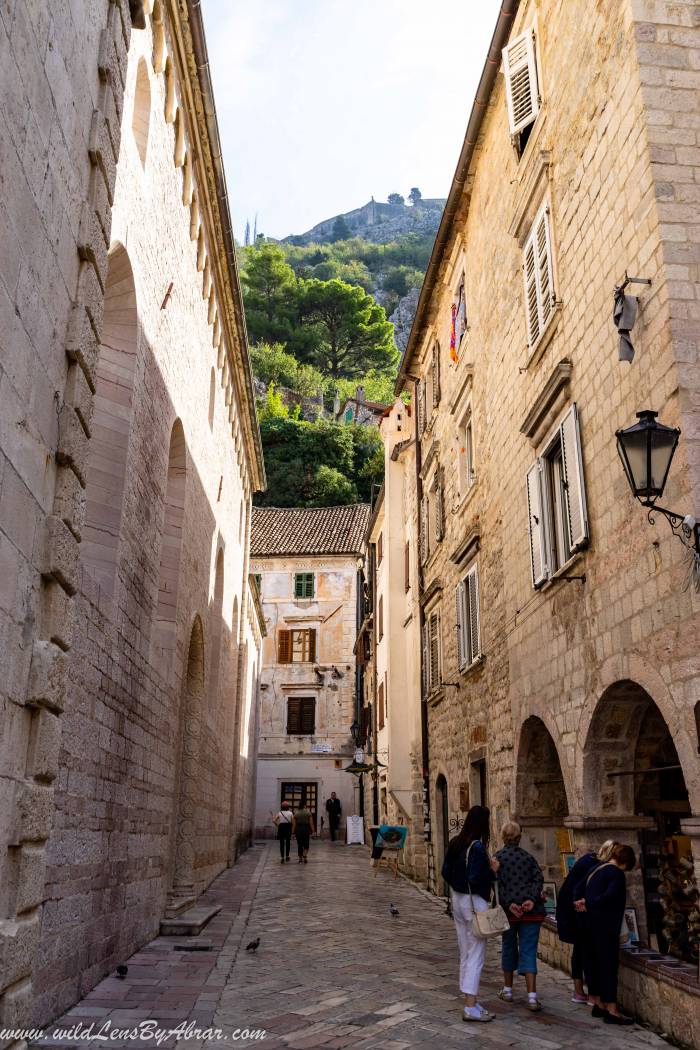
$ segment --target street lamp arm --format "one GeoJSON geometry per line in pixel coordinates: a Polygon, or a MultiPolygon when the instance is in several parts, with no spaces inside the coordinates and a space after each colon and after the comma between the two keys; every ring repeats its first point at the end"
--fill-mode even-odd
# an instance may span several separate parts
{"type": "Polygon", "coordinates": [[[647,510],[648,521],[652,525],[656,524],[655,515],[660,513],[667,519],[674,535],[683,543],[685,547],[693,551],[700,558],[700,528],[694,518],[690,515],[684,516],[661,506],[652,500],[643,500],[638,500],[647,510]]]}

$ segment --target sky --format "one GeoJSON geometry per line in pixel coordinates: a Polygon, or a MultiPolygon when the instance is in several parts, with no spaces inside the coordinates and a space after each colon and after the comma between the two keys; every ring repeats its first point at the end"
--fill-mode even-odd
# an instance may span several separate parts
{"type": "Polygon", "coordinates": [[[392,191],[405,195],[417,185],[425,198],[447,196],[500,6],[497,0],[203,0],[205,28],[235,235],[242,240],[246,219],[258,219],[258,231],[275,238],[303,232],[320,221],[362,205],[372,196],[381,201],[392,191]]]}

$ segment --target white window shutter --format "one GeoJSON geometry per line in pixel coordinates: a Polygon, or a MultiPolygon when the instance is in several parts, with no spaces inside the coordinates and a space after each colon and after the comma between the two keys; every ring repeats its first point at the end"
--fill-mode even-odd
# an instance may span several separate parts
{"type": "Polygon", "coordinates": [[[529,345],[533,347],[537,342],[541,333],[538,286],[538,265],[536,253],[534,230],[525,244],[523,265],[525,301],[529,345]]]}
{"type": "Polygon", "coordinates": [[[535,236],[534,240],[537,257],[537,271],[538,295],[540,311],[540,320],[541,330],[545,328],[551,314],[553,306],[553,288],[551,234],[548,207],[543,207],[535,223],[535,236]]]}
{"type": "Polygon", "coordinates": [[[537,78],[534,31],[530,29],[509,43],[502,53],[503,59],[509,122],[511,134],[520,132],[534,121],[539,111],[539,92],[537,78]]]}
{"type": "Polygon", "coordinates": [[[465,594],[465,581],[460,581],[455,590],[456,622],[457,649],[458,667],[461,670],[466,666],[467,660],[464,629],[465,630],[464,600],[465,594]]]}
{"type": "Polygon", "coordinates": [[[434,409],[439,404],[441,396],[440,381],[440,355],[439,344],[436,342],[433,347],[432,382],[432,403],[434,409]]]}
{"type": "Polygon", "coordinates": [[[429,623],[427,620],[423,626],[422,649],[422,677],[423,695],[426,697],[429,691],[430,673],[430,657],[429,634],[429,623]]]}
{"type": "Polygon", "coordinates": [[[478,659],[481,654],[480,623],[478,570],[476,564],[469,572],[466,579],[469,605],[469,626],[470,630],[469,641],[469,659],[470,663],[478,659]]]}
{"type": "Polygon", "coordinates": [[[443,539],[445,531],[444,492],[444,481],[442,471],[439,471],[436,478],[435,491],[435,536],[438,543],[443,539]]]}
{"type": "Polygon", "coordinates": [[[588,524],[584,482],[579,420],[576,405],[573,404],[562,420],[560,428],[564,477],[566,489],[566,513],[570,547],[572,552],[583,545],[588,538],[588,524]]]}
{"type": "Polygon", "coordinates": [[[429,553],[429,501],[426,495],[421,501],[420,510],[421,515],[420,526],[420,548],[421,562],[426,563],[429,553]]]}
{"type": "Polygon", "coordinates": [[[545,535],[541,479],[541,461],[537,460],[527,473],[528,524],[531,556],[531,568],[533,585],[537,587],[546,580],[548,573],[546,558],[545,535]]]}
{"type": "Polygon", "coordinates": [[[430,614],[429,623],[430,627],[429,634],[429,685],[431,691],[437,688],[440,684],[440,628],[439,613],[436,611],[430,614]]]}

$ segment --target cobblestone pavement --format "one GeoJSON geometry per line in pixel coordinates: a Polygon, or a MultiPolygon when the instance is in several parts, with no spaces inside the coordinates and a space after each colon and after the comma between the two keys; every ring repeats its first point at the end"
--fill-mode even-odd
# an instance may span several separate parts
{"type": "MultiPolygon", "coordinates": [[[[528,1014],[524,986],[519,984],[512,1007],[496,998],[501,986],[497,947],[492,941],[479,999],[498,1015],[491,1024],[467,1025],[461,1021],[462,1004],[457,985],[457,952],[454,928],[441,903],[383,870],[373,878],[365,849],[313,840],[308,865],[299,865],[296,858],[281,867],[276,844],[259,844],[214,884],[208,896],[213,900],[234,899],[200,937],[216,944],[216,952],[185,952],[177,949],[183,938],[159,938],[130,959],[127,980],[106,979],[61,1021],[103,1019],[122,1026],[155,1017],[168,1029],[189,1020],[221,1029],[230,1044],[235,1029],[265,1029],[264,1042],[239,1041],[233,1045],[301,1049],[315,1047],[387,1048],[474,1046],[475,1050],[517,1047],[527,1050],[563,1050],[578,1042],[602,1050],[667,1049],[667,1042],[641,1027],[613,1029],[590,1017],[588,1009],[570,1004],[570,980],[542,963],[538,984],[544,1012],[528,1014]],[[247,952],[244,945],[258,936],[262,939],[257,953],[247,952]],[[389,904],[399,907],[399,918],[390,916],[389,904]]],[[[207,1050],[221,1046],[221,1041],[209,1040],[207,1050]]],[[[183,1044],[193,1050],[195,1040],[183,1044]]]]}

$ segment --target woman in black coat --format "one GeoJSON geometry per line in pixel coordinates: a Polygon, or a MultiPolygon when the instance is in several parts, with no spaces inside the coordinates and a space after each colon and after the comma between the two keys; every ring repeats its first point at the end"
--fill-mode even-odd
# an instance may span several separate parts
{"type": "Polygon", "coordinates": [[[628,845],[616,844],[612,850],[609,861],[596,867],[574,887],[575,909],[585,915],[587,972],[589,981],[589,995],[594,1001],[592,1015],[603,1019],[606,1024],[631,1025],[633,1020],[620,1013],[616,1003],[620,937],[626,902],[626,873],[634,868],[636,861],[634,851],[628,845]]]}
{"type": "Polygon", "coordinates": [[[556,914],[558,940],[572,945],[571,967],[574,990],[571,1001],[576,1004],[591,1005],[588,994],[584,991],[584,974],[588,984],[589,976],[586,970],[585,935],[585,916],[574,908],[574,888],[596,867],[609,860],[612,850],[618,843],[614,840],[607,840],[600,848],[597,853],[591,852],[585,854],[577,860],[567,875],[557,895],[556,914]]]}

